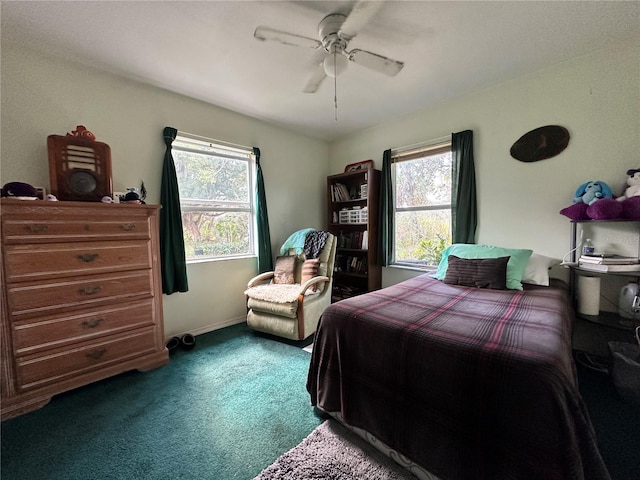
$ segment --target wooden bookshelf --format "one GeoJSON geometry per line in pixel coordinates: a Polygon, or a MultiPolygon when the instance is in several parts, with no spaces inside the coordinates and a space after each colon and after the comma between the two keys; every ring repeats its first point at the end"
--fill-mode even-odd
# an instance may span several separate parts
{"type": "Polygon", "coordinates": [[[332,299],[336,301],[381,288],[381,269],[378,259],[378,205],[380,178],[380,171],[371,168],[327,176],[327,196],[328,230],[336,236],[338,241],[336,255],[332,299]]]}

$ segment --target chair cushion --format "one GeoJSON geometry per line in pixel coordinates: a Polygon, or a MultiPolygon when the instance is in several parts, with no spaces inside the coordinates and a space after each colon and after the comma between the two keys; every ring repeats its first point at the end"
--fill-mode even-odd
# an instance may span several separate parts
{"type": "Polygon", "coordinates": [[[251,311],[294,319],[296,318],[298,305],[298,301],[286,303],[276,303],[258,299],[248,298],[247,306],[251,311]]]}
{"type": "MultiPolygon", "coordinates": [[[[248,297],[261,300],[277,303],[289,303],[297,300],[301,288],[301,284],[261,284],[250,288],[244,292],[248,297]]],[[[304,295],[309,295],[310,293],[308,289],[304,295]]]]}
{"type": "Polygon", "coordinates": [[[295,271],[297,257],[292,255],[293,256],[278,256],[276,259],[274,272],[273,283],[278,284],[295,284],[295,279],[294,275],[295,271]]]}
{"type": "Polygon", "coordinates": [[[300,284],[295,284],[291,285],[287,284],[263,284],[247,289],[244,293],[249,297],[247,304],[248,308],[258,311],[284,316],[291,318],[295,318],[298,305],[298,293],[300,289],[300,284]]]}

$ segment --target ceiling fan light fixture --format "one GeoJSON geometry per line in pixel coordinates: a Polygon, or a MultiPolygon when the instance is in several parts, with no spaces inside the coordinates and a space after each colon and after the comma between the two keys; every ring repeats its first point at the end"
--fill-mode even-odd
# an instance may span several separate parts
{"type": "Polygon", "coordinates": [[[349,60],[342,54],[335,51],[330,55],[329,55],[324,59],[323,63],[323,67],[325,72],[328,77],[334,78],[338,76],[346,70],[349,60]]]}

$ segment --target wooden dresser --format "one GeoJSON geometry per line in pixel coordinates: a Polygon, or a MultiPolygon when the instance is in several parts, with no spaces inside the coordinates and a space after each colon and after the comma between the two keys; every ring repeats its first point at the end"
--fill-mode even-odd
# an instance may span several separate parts
{"type": "Polygon", "coordinates": [[[0,205],[2,248],[1,362],[0,368],[1,406],[2,419],[8,418],[42,407],[56,394],[132,369],[147,370],[166,364],[169,357],[164,343],[158,232],[158,206],[108,204],[84,202],[23,201],[3,198],[0,205]]]}

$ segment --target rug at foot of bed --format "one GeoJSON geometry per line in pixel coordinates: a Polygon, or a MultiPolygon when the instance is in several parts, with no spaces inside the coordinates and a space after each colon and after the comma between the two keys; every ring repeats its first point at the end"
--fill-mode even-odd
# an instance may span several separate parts
{"type": "Polygon", "coordinates": [[[303,479],[326,480],[417,480],[414,476],[392,460],[386,457],[372,446],[334,420],[328,420],[319,426],[298,445],[281,456],[273,464],[262,471],[254,480],[298,480],[303,479]]]}

